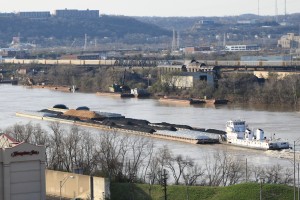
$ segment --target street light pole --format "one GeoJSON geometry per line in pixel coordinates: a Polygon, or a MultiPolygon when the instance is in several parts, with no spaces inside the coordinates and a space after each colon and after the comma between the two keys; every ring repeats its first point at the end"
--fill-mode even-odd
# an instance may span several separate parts
{"type": "Polygon", "coordinates": [[[60,181],[60,200],[62,199],[62,191],[61,191],[63,186],[67,181],[69,178],[74,178],[74,176],[68,176],[64,178],[60,181]]]}
{"type": "Polygon", "coordinates": [[[299,162],[298,165],[298,200],[299,200],[299,194],[300,196],[299,191],[299,162]]]}
{"type": "Polygon", "coordinates": [[[189,181],[189,174],[187,174],[186,177],[187,178],[186,185],[186,199],[189,200],[189,193],[188,189],[189,181]]]}
{"type": "Polygon", "coordinates": [[[262,188],[263,184],[262,186],[264,179],[263,177],[260,177],[260,200],[262,200],[262,188]]]}
{"type": "Polygon", "coordinates": [[[295,185],[296,181],[295,183],[296,179],[295,181],[296,177],[296,165],[295,150],[295,140],[294,143],[294,153],[293,151],[294,155],[294,179],[293,183],[294,195],[294,200],[296,200],[296,187],[295,189],[296,183],[295,185]]]}

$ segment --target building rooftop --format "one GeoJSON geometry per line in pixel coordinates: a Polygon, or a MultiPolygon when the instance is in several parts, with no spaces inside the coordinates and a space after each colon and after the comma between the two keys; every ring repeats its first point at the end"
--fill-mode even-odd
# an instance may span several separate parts
{"type": "Polygon", "coordinates": [[[13,147],[19,144],[18,142],[7,134],[3,133],[0,133],[0,148],[8,148],[13,147]]]}

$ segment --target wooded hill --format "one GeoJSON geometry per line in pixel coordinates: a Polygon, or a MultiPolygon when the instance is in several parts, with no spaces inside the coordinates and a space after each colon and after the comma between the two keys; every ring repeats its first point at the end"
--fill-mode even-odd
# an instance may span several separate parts
{"type": "Polygon", "coordinates": [[[3,47],[12,41],[12,37],[20,35],[22,42],[28,42],[37,44],[52,45],[49,43],[56,43],[54,45],[62,45],[68,41],[69,43],[76,40],[77,37],[83,40],[86,33],[90,39],[88,40],[95,39],[101,40],[105,39],[111,41],[111,42],[120,41],[129,35],[134,37],[142,35],[145,39],[148,37],[171,36],[171,31],[168,31],[155,25],[142,22],[130,17],[120,16],[110,16],[104,15],[96,19],[68,19],[52,17],[47,19],[32,19],[17,17],[0,17],[0,45],[3,47]]]}

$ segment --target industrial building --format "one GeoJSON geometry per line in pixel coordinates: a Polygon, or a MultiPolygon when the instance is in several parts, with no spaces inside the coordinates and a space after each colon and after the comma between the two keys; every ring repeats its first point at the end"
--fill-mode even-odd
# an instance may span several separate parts
{"type": "Polygon", "coordinates": [[[20,12],[17,14],[21,17],[34,19],[38,19],[47,18],[51,17],[51,15],[49,11],[40,11],[36,12],[20,12]]]}
{"type": "Polygon", "coordinates": [[[174,86],[178,88],[192,88],[197,81],[203,81],[207,82],[208,85],[213,86],[214,86],[215,80],[215,75],[214,67],[212,66],[206,66],[194,60],[191,61],[191,62],[183,64],[183,63],[168,64],[160,65],[158,67],[162,82],[169,82],[169,84],[174,86]],[[171,77],[167,74],[169,73],[173,73],[171,77]]]}
{"type": "Polygon", "coordinates": [[[278,46],[285,49],[293,49],[300,48],[300,36],[296,36],[294,33],[288,33],[287,35],[283,35],[278,41],[278,46]]]}
{"type": "Polygon", "coordinates": [[[255,44],[253,45],[226,45],[225,47],[225,51],[232,51],[230,52],[235,51],[235,52],[238,51],[259,51],[260,49],[261,48],[257,45],[255,44]]]}
{"type": "Polygon", "coordinates": [[[187,54],[195,54],[199,53],[203,52],[202,53],[206,52],[210,52],[211,51],[211,47],[209,46],[204,46],[200,47],[185,47],[184,49],[184,53],[187,54]]]}
{"type": "Polygon", "coordinates": [[[6,134],[0,134],[0,139],[0,200],[46,200],[45,173],[45,158],[46,160],[45,147],[43,146],[34,145],[24,142],[18,142],[6,134]]]}
{"type": "Polygon", "coordinates": [[[201,72],[184,72],[178,75],[175,75],[171,77],[171,80],[166,80],[168,79],[164,76],[162,76],[162,82],[169,82],[170,84],[170,86],[174,86],[178,88],[193,88],[194,84],[198,81],[204,81],[208,83],[208,85],[214,86],[214,80],[213,75],[207,73],[201,72]]]}
{"type": "Polygon", "coordinates": [[[85,10],[69,9],[64,9],[62,10],[55,10],[55,15],[56,17],[67,18],[99,18],[99,10],[88,10],[90,9],[85,10]]]}

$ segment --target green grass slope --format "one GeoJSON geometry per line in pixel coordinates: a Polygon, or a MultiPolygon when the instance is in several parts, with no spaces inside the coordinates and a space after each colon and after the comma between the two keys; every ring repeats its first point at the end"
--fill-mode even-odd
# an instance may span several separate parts
{"type": "MultiPolygon", "coordinates": [[[[244,183],[226,187],[191,186],[188,187],[184,186],[168,186],[167,191],[167,195],[169,200],[183,200],[187,199],[192,200],[256,200],[260,199],[260,185],[256,183],[244,183]]],[[[111,186],[111,200],[164,200],[164,195],[162,187],[159,185],[154,185],[150,187],[146,184],[113,183],[111,186]]],[[[276,185],[264,184],[262,190],[262,199],[267,200],[284,200],[293,199],[293,187],[288,186],[284,185],[276,185]]]]}

